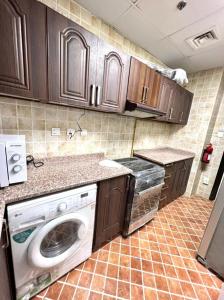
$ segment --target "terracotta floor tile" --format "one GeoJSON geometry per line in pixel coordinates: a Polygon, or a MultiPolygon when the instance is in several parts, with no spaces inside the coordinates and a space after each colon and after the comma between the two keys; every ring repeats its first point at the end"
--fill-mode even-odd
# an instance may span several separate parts
{"type": "Polygon", "coordinates": [[[107,276],[109,277],[116,278],[118,277],[118,273],[119,267],[115,265],[109,264],[108,263],[107,276]]]}
{"type": "Polygon", "coordinates": [[[59,294],[60,294],[61,290],[62,290],[63,284],[57,282],[55,283],[50,286],[49,287],[47,292],[45,296],[48,298],[53,299],[57,299],[59,294]]]}
{"type": "Polygon", "coordinates": [[[131,268],[139,270],[141,270],[141,260],[138,258],[136,258],[132,257],[131,260],[131,268]]]}
{"type": "Polygon", "coordinates": [[[198,298],[198,299],[209,300],[210,300],[210,297],[208,293],[207,289],[204,288],[204,287],[197,285],[198,286],[194,285],[195,291],[198,298]]]}
{"type": "Polygon", "coordinates": [[[155,252],[153,251],[151,252],[152,260],[152,261],[157,262],[162,262],[162,260],[161,256],[159,252],[155,252]]]}
{"type": "Polygon", "coordinates": [[[177,278],[178,277],[174,267],[169,265],[164,265],[165,273],[167,277],[177,278]]]}
{"type": "Polygon", "coordinates": [[[138,271],[132,269],[131,272],[131,283],[133,283],[137,284],[142,285],[142,272],[138,271]]]}
{"type": "Polygon", "coordinates": [[[73,287],[72,287],[68,285],[64,285],[64,286],[60,295],[59,300],[70,299],[72,299],[73,296],[75,292],[75,290],[77,288],[73,287]]]}
{"type": "Polygon", "coordinates": [[[105,278],[104,276],[94,275],[92,281],[91,289],[95,291],[102,292],[104,291],[105,282],[105,278]]]}
{"type": "Polygon", "coordinates": [[[119,262],[119,255],[116,253],[114,253],[110,252],[108,260],[109,263],[114,264],[118,264],[119,262]]]}
{"type": "MultiPolygon", "coordinates": [[[[74,298],[76,300],[87,300],[88,298],[89,291],[88,290],[80,289],[82,288],[77,288],[75,293],[74,298]]],[[[72,298],[70,298],[65,298],[62,300],[68,300],[72,298]]]]}
{"type": "Polygon", "coordinates": [[[178,280],[173,279],[169,279],[169,278],[167,279],[170,293],[181,295],[182,295],[182,291],[181,286],[178,280]]]}
{"type": "Polygon", "coordinates": [[[144,290],[145,300],[159,300],[157,297],[157,291],[150,288],[144,288],[144,290]]]}
{"type": "Polygon", "coordinates": [[[217,300],[220,293],[219,290],[208,288],[207,289],[208,293],[210,296],[211,300],[217,300]]]}
{"type": "Polygon", "coordinates": [[[105,293],[111,295],[116,296],[117,286],[117,280],[107,278],[106,280],[105,289],[104,288],[105,293]]]}
{"type": "Polygon", "coordinates": [[[131,267],[131,258],[129,256],[125,255],[121,255],[120,258],[120,265],[126,267],[131,267]]]}
{"type": "Polygon", "coordinates": [[[94,272],[95,267],[96,263],[96,261],[91,259],[88,259],[85,263],[83,269],[83,270],[91,272],[94,272]]]}
{"type": "Polygon", "coordinates": [[[130,299],[130,283],[129,283],[118,281],[118,297],[124,298],[126,299],[130,299]]]}
{"type": "Polygon", "coordinates": [[[165,277],[159,276],[155,276],[156,286],[158,290],[167,291],[169,291],[168,287],[167,280],[165,277]]]}
{"type": "Polygon", "coordinates": [[[46,299],[57,300],[61,292],[61,300],[114,300],[118,299],[161,300],[217,300],[222,281],[210,272],[195,259],[200,241],[206,226],[207,221],[212,208],[212,203],[196,197],[189,198],[183,197],[171,203],[159,211],[154,219],[132,235],[125,239],[121,236],[119,236],[99,250],[93,253],[90,259],[76,267],[67,275],[65,275],[37,296],[32,300],[39,300],[46,296],[46,299]],[[63,286],[64,280],[68,281],[63,286]]]}
{"type": "Polygon", "coordinates": [[[83,272],[82,272],[80,277],[79,280],[78,284],[80,287],[84,287],[89,288],[91,283],[92,277],[93,275],[89,273],[83,272]]]}
{"type": "Polygon", "coordinates": [[[95,273],[98,274],[102,275],[106,275],[107,268],[107,264],[103,262],[97,262],[96,264],[95,273]]]}
{"type": "Polygon", "coordinates": [[[69,273],[67,278],[66,281],[67,282],[71,284],[72,284],[76,285],[78,282],[81,272],[80,270],[74,270],[69,273]]]}
{"type": "Polygon", "coordinates": [[[129,268],[121,267],[120,266],[119,271],[118,278],[123,281],[131,282],[130,281],[130,270],[129,268]]]}
{"type": "Polygon", "coordinates": [[[155,276],[152,274],[147,273],[143,272],[143,282],[144,286],[145,286],[149,287],[154,288],[156,287],[155,282],[155,276]]]}
{"type": "Polygon", "coordinates": [[[171,300],[171,296],[167,293],[160,291],[158,291],[158,299],[161,300],[171,300]]]}
{"type": "Polygon", "coordinates": [[[202,279],[200,275],[197,271],[188,270],[188,274],[190,278],[192,283],[204,284],[203,283],[202,279]]]}
{"type": "Polygon", "coordinates": [[[101,296],[103,295],[98,293],[92,292],[90,292],[88,300],[101,300],[103,296],[101,296]]]}
{"type": "Polygon", "coordinates": [[[191,283],[183,282],[181,282],[181,286],[183,293],[184,296],[190,297],[192,298],[196,297],[193,287],[191,283]]]}
{"type": "Polygon", "coordinates": [[[186,281],[190,281],[189,275],[188,274],[186,270],[186,269],[179,268],[175,268],[175,270],[177,274],[179,279],[186,281]]]}
{"type": "Polygon", "coordinates": [[[148,272],[152,272],[153,270],[153,265],[151,261],[142,260],[142,270],[148,272]]]}
{"type": "Polygon", "coordinates": [[[135,300],[137,299],[141,300],[139,299],[143,299],[143,288],[140,286],[135,285],[131,285],[131,299],[135,300]]]}

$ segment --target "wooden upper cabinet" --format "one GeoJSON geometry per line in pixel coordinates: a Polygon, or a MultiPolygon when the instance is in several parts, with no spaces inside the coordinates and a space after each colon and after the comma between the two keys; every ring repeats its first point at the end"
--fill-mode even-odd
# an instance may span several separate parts
{"type": "Polygon", "coordinates": [[[188,121],[189,116],[193,97],[193,94],[170,79],[165,77],[162,77],[160,92],[159,99],[159,106],[161,111],[167,111],[166,115],[161,117],[156,118],[156,120],[169,122],[177,124],[186,125],[188,121]]]}
{"type": "Polygon", "coordinates": [[[180,100],[181,98],[180,116],[180,124],[185,125],[187,124],[189,118],[190,112],[191,107],[193,98],[193,94],[189,91],[181,87],[180,86],[181,90],[181,95],[180,100]]]}
{"type": "Polygon", "coordinates": [[[0,0],[0,18],[1,22],[0,31],[1,40],[0,47],[0,93],[15,96],[26,98],[41,99],[46,99],[47,95],[47,90],[46,85],[47,81],[46,76],[47,72],[46,68],[47,64],[46,43],[46,6],[34,0],[0,0]]]}
{"type": "Polygon", "coordinates": [[[159,108],[159,96],[161,80],[161,75],[157,72],[138,60],[132,57],[131,62],[128,87],[127,98],[129,101],[146,105],[153,109],[158,110],[159,108]]]}
{"type": "Polygon", "coordinates": [[[94,99],[93,98],[95,91],[96,58],[97,50],[97,37],[92,34],[77,24],[50,9],[47,10],[48,28],[48,72],[49,94],[49,103],[57,103],[72,106],[88,107],[94,99]]]}
{"type": "Polygon", "coordinates": [[[102,110],[115,112],[122,113],[125,107],[127,90],[129,68],[130,62],[130,57],[99,39],[98,42],[97,70],[96,83],[96,100],[95,105],[98,110],[102,110]]]}
{"type": "Polygon", "coordinates": [[[170,109],[170,105],[174,96],[174,85],[172,81],[166,77],[162,76],[161,77],[161,82],[159,94],[159,109],[164,112],[166,112],[166,115],[158,118],[158,119],[162,121],[162,120],[167,121],[169,117],[170,109]]]}
{"type": "Polygon", "coordinates": [[[128,88],[127,95],[127,100],[132,101],[130,102],[142,103],[144,98],[145,88],[145,80],[147,68],[147,66],[138,60],[132,57],[131,60],[129,76],[128,88]]]}

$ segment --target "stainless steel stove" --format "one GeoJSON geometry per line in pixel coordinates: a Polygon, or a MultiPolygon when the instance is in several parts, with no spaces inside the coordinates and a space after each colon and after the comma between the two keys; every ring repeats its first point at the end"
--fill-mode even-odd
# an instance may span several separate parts
{"type": "Polygon", "coordinates": [[[126,212],[124,228],[123,232],[123,236],[127,236],[151,220],[152,220],[158,210],[159,203],[162,187],[164,183],[165,169],[157,164],[135,157],[129,157],[116,160],[119,163],[133,171],[132,175],[130,177],[130,181],[126,212]]]}

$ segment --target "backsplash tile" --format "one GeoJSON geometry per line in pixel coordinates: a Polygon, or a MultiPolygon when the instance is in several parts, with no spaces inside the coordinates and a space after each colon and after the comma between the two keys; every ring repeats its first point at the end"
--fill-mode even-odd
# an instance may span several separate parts
{"type": "Polygon", "coordinates": [[[1,133],[10,134],[26,134],[26,139],[28,152],[35,155],[48,156],[91,153],[103,151],[109,157],[113,158],[117,157],[130,156],[132,144],[135,120],[134,118],[130,117],[116,115],[79,109],[20,100],[15,98],[13,103],[7,104],[7,100],[11,101],[12,98],[0,97],[1,110],[0,111],[0,129],[1,133]],[[78,129],[76,121],[80,119],[79,123],[82,128],[88,131],[88,136],[80,136],[79,132],[70,140],[66,133],[68,128],[78,129]],[[51,128],[61,128],[61,136],[51,136],[51,128]]]}

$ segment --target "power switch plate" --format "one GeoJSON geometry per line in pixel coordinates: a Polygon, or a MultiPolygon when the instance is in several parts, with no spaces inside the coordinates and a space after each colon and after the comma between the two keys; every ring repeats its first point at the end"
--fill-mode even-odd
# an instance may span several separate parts
{"type": "Polygon", "coordinates": [[[203,183],[204,185],[208,185],[209,183],[209,177],[205,176],[203,178],[203,183]]]}
{"type": "Polygon", "coordinates": [[[60,128],[52,128],[51,131],[51,135],[54,136],[60,136],[61,132],[60,133],[60,128]]]}

